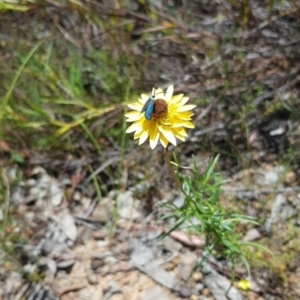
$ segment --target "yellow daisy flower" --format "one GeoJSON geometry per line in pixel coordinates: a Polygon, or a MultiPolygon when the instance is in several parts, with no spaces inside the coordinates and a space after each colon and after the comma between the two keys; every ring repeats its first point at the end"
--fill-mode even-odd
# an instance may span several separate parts
{"type": "Polygon", "coordinates": [[[185,105],[189,99],[182,94],[176,95],[173,96],[174,87],[172,85],[168,87],[165,94],[161,88],[155,89],[153,87],[152,95],[154,95],[152,99],[146,94],[142,94],[140,99],[136,102],[127,105],[133,110],[125,114],[128,122],[134,122],[126,131],[126,133],[130,133],[134,132],[134,139],[139,139],[139,145],[143,144],[149,137],[151,150],[157,146],[158,140],[166,148],[169,142],[176,146],[176,138],[180,140],[185,141],[187,134],[184,128],[194,128],[194,125],[190,122],[193,114],[191,111],[197,105],[185,105]]]}

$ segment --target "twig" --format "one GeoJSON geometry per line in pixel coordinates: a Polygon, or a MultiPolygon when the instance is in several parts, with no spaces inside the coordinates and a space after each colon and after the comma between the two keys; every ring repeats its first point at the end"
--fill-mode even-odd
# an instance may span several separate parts
{"type": "Polygon", "coordinates": [[[71,292],[80,290],[86,287],[86,285],[73,285],[71,286],[70,286],[57,293],[58,294],[58,298],[60,298],[65,294],[71,292]]]}
{"type": "Polygon", "coordinates": [[[265,27],[270,25],[270,24],[275,22],[281,18],[282,18],[290,14],[296,13],[296,12],[300,9],[296,7],[292,8],[292,9],[281,14],[280,15],[271,17],[269,20],[264,21],[261,23],[256,27],[251,30],[240,33],[235,34],[231,37],[236,38],[247,38],[252,34],[257,33],[257,32],[265,27]]]}
{"type": "Polygon", "coordinates": [[[171,163],[170,156],[168,149],[166,149],[165,152],[164,151],[166,161],[168,168],[173,180],[174,180],[176,187],[186,196],[187,196],[186,192],[183,190],[182,185],[179,180],[175,173],[171,163]]]}
{"type": "Polygon", "coordinates": [[[300,186],[294,187],[290,187],[270,188],[264,188],[260,189],[258,188],[254,189],[250,189],[235,187],[226,186],[222,186],[222,190],[227,194],[244,194],[249,196],[252,195],[262,194],[281,193],[291,193],[300,191],[300,186]]]}
{"type": "Polygon", "coordinates": [[[114,163],[119,161],[120,157],[112,157],[103,164],[92,173],[88,178],[84,180],[84,185],[86,185],[88,183],[96,176],[104,170],[110,165],[114,163]]]}
{"type": "Polygon", "coordinates": [[[254,100],[254,104],[257,105],[259,104],[266,99],[267,99],[275,95],[276,93],[285,91],[287,88],[293,85],[299,81],[300,81],[300,76],[297,76],[296,78],[288,82],[282,86],[277,89],[266,93],[258,97],[254,100]]]}

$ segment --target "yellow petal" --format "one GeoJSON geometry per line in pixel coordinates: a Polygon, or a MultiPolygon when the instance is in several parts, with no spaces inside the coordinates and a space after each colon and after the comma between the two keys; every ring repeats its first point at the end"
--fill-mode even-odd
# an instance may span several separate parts
{"type": "Polygon", "coordinates": [[[146,131],[149,136],[149,132],[151,125],[152,124],[148,121],[144,119],[140,121],[139,124],[140,125],[135,134],[138,134],[143,132],[146,131]]]}
{"type": "Polygon", "coordinates": [[[176,135],[176,138],[184,142],[186,139],[185,137],[178,135],[176,135]]]}
{"type": "Polygon", "coordinates": [[[185,94],[181,94],[173,96],[171,100],[170,99],[170,104],[172,104],[181,103],[182,99],[184,95],[185,94]]]}
{"type": "Polygon", "coordinates": [[[159,132],[157,128],[158,126],[157,122],[149,122],[149,134],[150,148],[153,149],[155,148],[158,142],[160,133],[159,132]]]}
{"type": "MultiPolygon", "coordinates": [[[[158,123],[154,121],[153,122],[150,121],[149,123],[148,121],[148,125],[149,135],[153,136],[154,134],[155,136],[158,131],[158,123]]],[[[146,123],[145,124],[146,126],[146,123]]],[[[144,127],[145,129],[145,126],[144,127]]]]}
{"type": "Polygon", "coordinates": [[[139,145],[143,144],[147,139],[148,137],[148,132],[144,131],[143,131],[140,137],[139,141],[139,145]]]}
{"type": "Polygon", "coordinates": [[[144,118],[144,115],[142,115],[138,112],[133,112],[134,114],[129,115],[125,114],[125,117],[127,117],[126,122],[135,122],[140,120],[144,118]]]}
{"type": "Polygon", "coordinates": [[[177,145],[176,139],[173,133],[170,129],[169,127],[163,126],[158,126],[159,131],[160,131],[167,140],[175,146],[177,145]]]}
{"type": "Polygon", "coordinates": [[[142,94],[141,97],[142,98],[138,100],[142,100],[140,102],[144,104],[147,100],[148,100],[149,96],[148,94],[142,94]]]}
{"type": "Polygon", "coordinates": [[[134,140],[137,139],[139,139],[142,134],[142,130],[141,132],[135,132],[134,136],[134,140]]]}
{"type": "Polygon", "coordinates": [[[135,103],[131,103],[127,104],[128,107],[136,111],[141,111],[143,106],[139,103],[137,102],[133,102],[135,103]]]}
{"type": "Polygon", "coordinates": [[[164,148],[167,148],[169,142],[168,141],[161,133],[159,138],[160,142],[164,148]]]}
{"type": "Polygon", "coordinates": [[[184,97],[181,99],[181,103],[179,104],[183,105],[187,103],[189,99],[189,97],[184,97]]]}
{"type": "Polygon", "coordinates": [[[139,116],[140,114],[140,112],[136,111],[132,111],[125,113],[125,117],[128,117],[129,118],[133,116],[139,116]]]}
{"type": "Polygon", "coordinates": [[[182,121],[191,120],[191,115],[192,117],[193,113],[189,111],[185,112],[182,112],[175,115],[179,118],[177,119],[180,119],[182,121]]]}
{"type": "Polygon", "coordinates": [[[188,136],[184,128],[180,127],[182,128],[175,128],[173,129],[173,133],[177,138],[177,136],[186,137],[188,136]]]}
{"type": "Polygon", "coordinates": [[[150,148],[153,150],[157,145],[159,139],[160,133],[158,132],[157,131],[155,136],[154,134],[152,137],[149,137],[150,143],[150,148]]]}
{"type": "Polygon", "coordinates": [[[155,89],[154,93],[155,97],[153,98],[158,99],[164,98],[164,94],[163,96],[164,93],[162,88],[158,88],[156,89],[155,89]]]}
{"type": "Polygon", "coordinates": [[[191,110],[195,108],[196,106],[197,105],[193,105],[189,104],[191,105],[186,105],[178,107],[177,111],[180,112],[190,111],[191,110]]]}
{"type": "Polygon", "coordinates": [[[137,131],[140,127],[141,126],[137,123],[134,123],[128,127],[126,131],[126,133],[131,133],[137,131]]]}
{"type": "Polygon", "coordinates": [[[167,88],[167,90],[165,94],[165,99],[166,101],[170,101],[172,97],[174,91],[174,87],[175,86],[171,85],[167,88]]]}
{"type": "Polygon", "coordinates": [[[186,122],[182,123],[182,126],[188,128],[192,129],[195,128],[194,124],[190,122],[186,122]]]}

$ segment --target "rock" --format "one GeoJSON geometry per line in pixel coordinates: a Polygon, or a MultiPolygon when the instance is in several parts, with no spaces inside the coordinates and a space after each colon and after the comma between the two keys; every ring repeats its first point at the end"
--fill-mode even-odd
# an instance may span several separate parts
{"type": "Polygon", "coordinates": [[[104,266],[105,264],[103,259],[102,258],[100,259],[93,259],[91,262],[91,269],[95,271],[99,268],[104,266]]]}
{"type": "Polygon", "coordinates": [[[91,293],[88,288],[83,288],[79,290],[76,296],[76,297],[78,300],[82,300],[91,299],[92,296],[91,293]]]}
{"type": "Polygon", "coordinates": [[[181,259],[178,266],[178,271],[180,278],[186,281],[192,274],[192,272],[195,267],[197,263],[197,257],[195,253],[191,252],[185,252],[181,257],[181,259]]]}
{"type": "Polygon", "coordinates": [[[178,208],[182,208],[184,204],[184,196],[180,194],[180,195],[177,196],[173,202],[174,205],[178,208]]]}
{"type": "Polygon", "coordinates": [[[239,292],[234,286],[231,286],[230,282],[227,278],[219,274],[216,271],[212,270],[211,271],[208,275],[204,277],[204,283],[214,297],[215,300],[243,300],[242,296],[239,292]],[[228,292],[226,296],[226,294],[227,290],[228,292]],[[229,290],[230,285],[231,287],[229,290]]]}
{"type": "Polygon", "coordinates": [[[265,230],[268,232],[272,231],[271,230],[272,225],[278,221],[279,219],[279,214],[286,202],[286,200],[285,196],[281,194],[277,194],[273,205],[271,211],[270,217],[265,221],[265,230]]]}
{"type": "Polygon", "coordinates": [[[186,285],[181,285],[180,288],[179,292],[180,296],[184,297],[182,298],[187,298],[191,296],[192,294],[192,290],[186,285]]]}
{"type": "Polygon", "coordinates": [[[152,249],[141,242],[137,239],[133,239],[131,242],[130,247],[132,249],[130,257],[131,261],[134,265],[143,265],[150,261],[154,258],[154,253],[152,249]]]}
{"type": "Polygon", "coordinates": [[[112,265],[118,263],[118,259],[116,257],[112,256],[107,256],[103,258],[104,263],[108,265],[112,265]]]}
{"type": "Polygon", "coordinates": [[[90,219],[95,221],[101,224],[107,224],[107,223],[112,212],[111,206],[110,208],[111,203],[107,203],[107,206],[106,204],[102,202],[101,204],[97,206],[93,212],[90,217],[90,219]]]}
{"type": "Polygon", "coordinates": [[[153,260],[149,262],[143,266],[139,265],[135,265],[136,268],[140,271],[144,273],[155,281],[163,286],[164,286],[169,289],[178,292],[180,289],[180,283],[176,277],[175,276],[173,272],[169,272],[163,269],[160,265],[162,261],[158,259],[157,260],[153,260]]]}
{"type": "Polygon", "coordinates": [[[141,205],[139,200],[135,200],[132,195],[132,191],[127,191],[125,192],[120,194],[117,199],[118,206],[117,207],[118,213],[121,218],[127,219],[131,219],[135,220],[144,218],[140,210],[141,205]]]}
{"type": "Polygon", "coordinates": [[[290,218],[295,216],[296,214],[297,216],[297,212],[292,206],[288,205],[286,206],[285,206],[282,210],[280,214],[281,219],[285,220],[290,219],[290,218]]]}
{"type": "Polygon", "coordinates": [[[175,241],[174,239],[169,236],[166,236],[162,241],[164,247],[167,251],[174,252],[179,252],[182,248],[182,244],[179,244],[181,243],[175,241]]]}
{"type": "MultiPolygon", "coordinates": [[[[139,235],[139,239],[144,242],[151,241],[155,240],[161,236],[164,232],[162,229],[158,229],[156,230],[152,230],[148,232],[143,232],[140,234],[139,235]]],[[[156,241],[155,242],[156,244],[156,241]]]]}
{"type": "Polygon", "coordinates": [[[108,285],[108,289],[107,289],[105,294],[102,299],[103,300],[107,300],[111,298],[113,294],[121,293],[121,290],[114,281],[109,281],[108,285]]]}
{"type": "Polygon", "coordinates": [[[106,248],[109,244],[109,243],[108,239],[104,240],[100,240],[96,242],[98,243],[96,243],[98,248],[106,248]]]}
{"type": "Polygon", "coordinates": [[[77,236],[77,228],[76,226],[74,217],[70,214],[66,212],[61,215],[60,215],[59,219],[60,227],[61,229],[70,240],[74,242],[76,240],[77,236]]]}
{"type": "Polygon", "coordinates": [[[262,170],[259,175],[260,175],[257,181],[260,185],[273,185],[279,182],[284,173],[284,166],[275,166],[277,167],[273,167],[268,170],[262,170]]]}
{"type": "Polygon", "coordinates": [[[199,294],[202,290],[203,292],[204,286],[204,284],[202,283],[197,283],[195,287],[194,288],[194,293],[197,294],[199,294]]]}
{"type": "Polygon", "coordinates": [[[91,270],[87,270],[86,276],[87,278],[87,282],[88,280],[89,284],[94,285],[99,283],[99,279],[97,275],[93,272],[91,270]]]}
{"type": "Polygon", "coordinates": [[[243,239],[245,241],[250,242],[248,241],[253,241],[259,239],[261,236],[260,232],[255,228],[250,228],[252,229],[249,229],[243,239]]]}
{"type": "Polygon", "coordinates": [[[175,264],[172,262],[168,262],[163,265],[164,270],[169,271],[173,270],[175,268],[175,264]]]}
{"type": "Polygon", "coordinates": [[[142,300],[154,300],[152,299],[159,300],[169,300],[170,298],[164,294],[163,290],[158,286],[153,286],[155,287],[152,287],[146,291],[144,297],[143,296],[142,300]]]}
{"type": "Polygon", "coordinates": [[[66,259],[68,260],[64,260],[59,262],[57,262],[56,266],[57,264],[57,269],[64,270],[69,270],[75,263],[75,259],[66,259]]]}
{"type": "Polygon", "coordinates": [[[54,207],[57,206],[61,205],[62,201],[63,201],[64,197],[63,191],[60,189],[56,181],[54,180],[52,180],[49,189],[49,196],[51,203],[54,207]]]}
{"type": "Polygon", "coordinates": [[[31,274],[37,271],[37,266],[32,264],[27,264],[23,266],[23,271],[26,273],[31,274]]]}
{"type": "MultiPolygon", "coordinates": [[[[16,272],[11,272],[7,277],[3,286],[3,290],[0,289],[0,296],[4,295],[7,296],[15,294],[21,287],[23,282],[21,274],[16,272]]],[[[9,298],[3,298],[6,299],[11,299],[9,298]]]]}
{"type": "Polygon", "coordinates": [[[92,293],[92,297],[87,300],[98,300],[103,299],[103,291],[101,285],[96,285],[98,286],[93,287],[92,293]]]}
{"type": "Polygon", "coordinates": [[[39,261],[39,268],[47,269],[46,270],[46,277],[48,277],[48,279],[54,279],[55,275],[56,275],[57,269],[56,263],[53,259],[45,257],[41,257],[39,261]]]}
{"type": "Polygon", "coordinates": [[[193,274],[193,278],[195,282],[201,282],[203,280],[203,276],[202,273],[198,272],[196,272],[193,274]]]}
{"type": "Polygon", "coordinates": [[[92,234],[95,240],[105,240],[107,238],[108,234],[107,230],[105,229],[101,229],[96,231],[95,232],[94,230],[92,234]]]}
{"type": "Polygon", "coordinates": [[[208,288],[204,288],[202,291],[202,295],[205,296],[205,297],[210,295],[210,292],[208,288]]]}
{"type": "Polygon", "coordinates": [[[284,178],[284,182],[289,185],[295,182],[297,178],[297,177],[296,173],[292,171],[290,171],[286,173],[284,178]]]}
{"type": "Polygon", "coordinates": [[[117,244],[114,251],[116,255],[117,255],[119,259],[123,258],[127,260],[127,259],[130,254],[130,251],[132,255],[133,253],[131,251],[133,251],[133,247],[132,246],[128,241],[123,241],[125,242],[119,243],[117,244]]]}

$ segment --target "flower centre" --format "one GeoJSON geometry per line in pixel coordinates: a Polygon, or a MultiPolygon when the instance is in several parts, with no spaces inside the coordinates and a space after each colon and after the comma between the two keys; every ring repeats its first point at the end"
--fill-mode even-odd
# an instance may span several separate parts
{"type": "Polygon", "coordinates": [[[152,115],[154,120],[156,121],[165,117],[167,117],[166,116],[168,112],[168,105],[166,101],[162,99],[158,99],[154,101],[153,109],[153,113],[152,115]]]}

